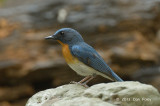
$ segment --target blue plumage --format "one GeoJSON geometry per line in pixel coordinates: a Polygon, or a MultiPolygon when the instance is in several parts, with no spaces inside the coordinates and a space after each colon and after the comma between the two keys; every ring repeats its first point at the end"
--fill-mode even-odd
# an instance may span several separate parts
{"type": "Polygon", "coordinates": [[[116,81],[124,81],[121,78],[117,76],[105,62],[101,57],[96,51],[96,50],[84,42],[81,42],[75,45],[70,48],[71,49],[71,53],[80,60],[80,61],[96,70],[108,76],[112,79],[116,81]]]}

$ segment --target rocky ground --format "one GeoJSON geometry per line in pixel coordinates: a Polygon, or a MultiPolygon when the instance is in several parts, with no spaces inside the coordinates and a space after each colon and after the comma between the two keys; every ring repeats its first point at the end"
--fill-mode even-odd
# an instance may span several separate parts
{"type": "Polygon", "coordinates": [[[151,105],[155,106],[159,106],[160,104],[160,95],[158,91],[153,86],[139,83],[140,82],[127,81],[125,82],[119,82],[107,83],[103,83],[91,86],[90,88],[86,88],[76,84],[71,84],[60,86],[56,88],[43,91],[39,92],[31,97],[28,101],[26,105],[27,106],[65,106],[63,105],[72,106],[151,106],[151,105]]]}
{"type": "MultiPolygon", "coordinates": [[[[125,80],[134,80],[153,85],[155,87],[160,91],[160,23],[160,0],[136,0],[132,1],[128,0],[98,0],[92,0],[92,2],[89,0],[69,0],[65,1],[61,0],[12,0],[1,0],[0,3],[0,66],[0,106],[21,106],[25,104],[29,97],[38,91],[59,86],[70,82],[71,81],[78,81],[82,78],[74,73],[66,64],[61,53],[61,47],[57,42],[45,41],[43,37],[53,34],[58,29],[64,27],[71,27],[78,30],[83,36],[86,42],[93,46],[100,54],[112,69],[125,80]]],[[[88,84],[91,85],[102,82],[108,82],[108,80],[101,77],[98,77],[88,84]]]]}

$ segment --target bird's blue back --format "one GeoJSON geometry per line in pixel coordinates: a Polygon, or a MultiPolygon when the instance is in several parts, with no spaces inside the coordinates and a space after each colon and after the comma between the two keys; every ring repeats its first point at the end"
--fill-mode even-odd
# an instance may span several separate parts
{"type": "Polygon", "coordinates": [[[102,73],[106,75],[112,79],[116,81],[124,81],[119,77],[117,77],[119,76],[115,74],[112,70],[105,62],[101,57],[96,51],[96,50],[84,42],[79,42],[78,44],[71,46],[70,45],[70,49],[72,54],[73,55],[79,59],[80,61],[89,66],[102,73]]]}

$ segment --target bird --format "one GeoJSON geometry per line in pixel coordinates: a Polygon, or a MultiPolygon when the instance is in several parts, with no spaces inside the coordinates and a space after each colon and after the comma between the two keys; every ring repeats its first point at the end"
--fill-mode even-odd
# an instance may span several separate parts
{"type": "Polygon", "coordinates": [[[93,47],[86,43],[79,32],[74,29],[70,28],[62,28],[58,30],[52,35],[44,38],[58,41],[62,46],[62,53],[64,57],[66,62],[70,67],[72,69],[78,74],[81,76],[85,76],[82,80],[78,82],[79,84],[83,85],[87,85],[87,83],[97,76],[98,75],[99,75],[112,81],[119,81],[119,82],[123,81],[106,63],[103,59],[93,47]]]}

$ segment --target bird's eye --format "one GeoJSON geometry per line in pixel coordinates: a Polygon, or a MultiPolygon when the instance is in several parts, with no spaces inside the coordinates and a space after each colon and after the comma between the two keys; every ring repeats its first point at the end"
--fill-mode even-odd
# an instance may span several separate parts
{"type": "Polygon", "coordinates": [[[62,31],[59,33],[62,35],[64,35],[64,32],[62,31]]]}

